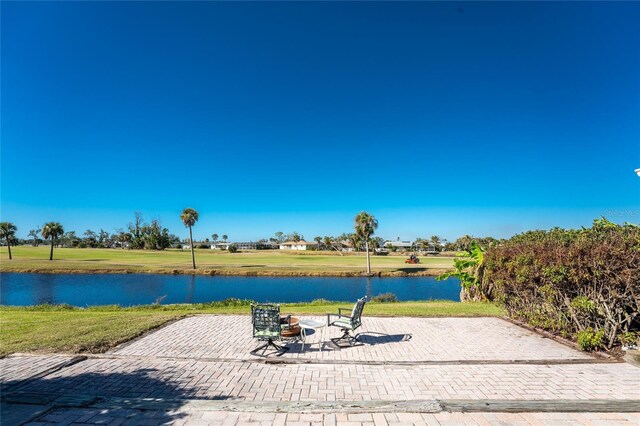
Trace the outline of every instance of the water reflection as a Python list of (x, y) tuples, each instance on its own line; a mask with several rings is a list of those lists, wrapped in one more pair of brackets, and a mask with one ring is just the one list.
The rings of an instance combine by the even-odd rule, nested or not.
[(195, 290), (195, 275), (191, 275), (189, 281), (188, 289), (186, 298), (185, 299), (185, 303), (193, 303), (193, 299)]
[(52, 275), (48, 274), (34, 274), (35, 283), (32, 287), (33, 297), (35, 304), (54, 304), (56, 299), (55, 298), (55, 286), (51, 284), (51, 279)]
[(320, 299), (350, 302), (365, 295), (372, 297), (385, 293), (394, 293), (399, 300), (423, 300), (434, 299), (459, 300), (459, 285), (456, 279), (439, 282), (432, 277), (392, 277), (386, 278), (372, 277), (333, 278), (327, 277), (236, 277), (176, 275), (126, 274), (31, 274), (1, 273), (0, 278), (1, 303), (7, 305), (29, 305), (45, 303), (65, 303), (77, 306), (116, 304), (124, 306), (155, 303), (202, 303), (230, 298), (249, 299), (261, 302), (302, 302)]

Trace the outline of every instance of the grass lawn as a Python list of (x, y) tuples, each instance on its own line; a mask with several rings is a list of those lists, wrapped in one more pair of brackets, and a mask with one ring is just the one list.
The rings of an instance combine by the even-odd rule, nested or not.
[[(0, 271), (5, 272), (139, 272), (162, 273), (192, 273), (190, 252), (186, 250), (170, 250), (160, 251), (138, 250), (59, 248), (54, 250), (54, 262), (49, 261), (49, 247), (44, 244), (38, 247), (20, 246), (12, 248), (13, 260), (9, 261), (6, 247), (0, 247)], [(197, 273), (205, 274), (253, 275), (360, 275), (366, 270), (365, 253), (349, 253), (341, 256), (336, 252), (284, 252), (279, 250), (257, 251), (248, 251), (234, 254), (224, 251), (201, 249), (196, 250)], [(384, 275), (438, 275), (453, 266), (453, 257), (421, 257), (421, 264), (413, 265), (403, 263), (407, 256), (395, 255), (371, 257), (372, 272)]]
[[(86, 308), (75, 308), (60, 306), (10, 307), (0, 307), (0, 357), (17, 352), (50, 353), (54, 352), (75, 353), (101, 353), (119, 344), (142, 334), (169, 321), (196, 314), (249, 314), (250, 307), (246, 304), (227, 306), (223, 301), (209, 304), (169, 305), (153, 305), (124, 308), (109, 306)], [(406, 316), (429, 317), (454, 316), (504, 316), (504, 311), (495, 305), (486, 303), (466, 303), (443, 301), (422, 302), (369, 303), (366, 308), (366, 315), (375, 316)], [(283, 312), (307, 315), (337, 312), (337, 307), (351, 307), (345, 303), (327, 302), (329, 303), (287, 304), (280, 305)]]

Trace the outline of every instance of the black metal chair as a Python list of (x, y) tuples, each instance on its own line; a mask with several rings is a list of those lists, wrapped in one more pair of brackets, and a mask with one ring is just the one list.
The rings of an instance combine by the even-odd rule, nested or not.
[(261, 341), (267, 340), (265, 344), (251, 351), (252, 355), (261, 350), (263, 356), (268, 347), (273, 347), (280, 355), (290, 348), (274, 343), (282, 339), (281, 333), (282, 329), (280, 317), (280, 305), (274, 304), (258, 304), (251, 306), (253, 337)]
[[(341, 312), (348, 311), (348, 309), (340, 308), (337, 314), (327, 314), (327, 322), (328, 326), (332, 326), (340, 328), (343, 332), (342, 337), (331, 339), (337, 346), (339, 346), (338, 341), (346, 340), (350, 345), (354, 345), (358, 340), (358, 335), (352, 335), (352, 333), (362, 325), (361, 318), (364, 306), (367, 298), (365, 297), (358, 299), (351, 311), (351, 315), (346, 315)], [(332, 317), (336, 317), (338, 318), (332, 321)]]

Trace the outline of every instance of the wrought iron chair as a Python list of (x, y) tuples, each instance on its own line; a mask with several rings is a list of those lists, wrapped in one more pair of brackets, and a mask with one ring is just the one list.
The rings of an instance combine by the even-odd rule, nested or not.
[(278, 351), (280, 355), (290, 348), (274, 343), (282, 339), (281, 333), (280, 310), (280, 305), (274, 304), (258, 304), (251, 306), (253, 337), (262, 341), (267, 340), (265, 344), (251, 351), (252, 355), (261, 350), (263, 355), (268, 347), (272, 347)]
[[(337, 346), (341, 346), (337, 343), (342, 340), (346, 340), (350, 345), (354, 345), (358, 340), (358, 335), (352, 335), (351, 332), (353, 332), (361, 326), (361, 317), (364, 306), (366, 302), (366, 296), (358, 300), (351, 311), (351, 315), (346, 315), (341, 312), (348, 311), (348, 309), (340, 308), (338, 314), (327, 314), (327, 325), (331, 327), (332, 326), (340, 328), (343, 332), (342, 337), (331, 339)], [(332, 317), (336, 317), (338, 318), (332, 321)]]

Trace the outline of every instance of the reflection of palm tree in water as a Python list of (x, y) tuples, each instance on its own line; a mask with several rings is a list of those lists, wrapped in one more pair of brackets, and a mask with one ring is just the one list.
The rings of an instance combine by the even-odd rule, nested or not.
[(366, 291), (366, 295), (369, 300), (372, 296), (372, 294), (371, 277), (367, 277)]
[(34, 304), (55, 304), (54, 288), (56, 284), (55, 281), (57, 277), (56, 274), (33, 274), (36, 278), (34, 281), (32, 288), (33, 290)]
[(195, 275), (191, 275), (190, 278), (187, 296), (186, 295), (185, 303), (192, 303), (195, 290)]

